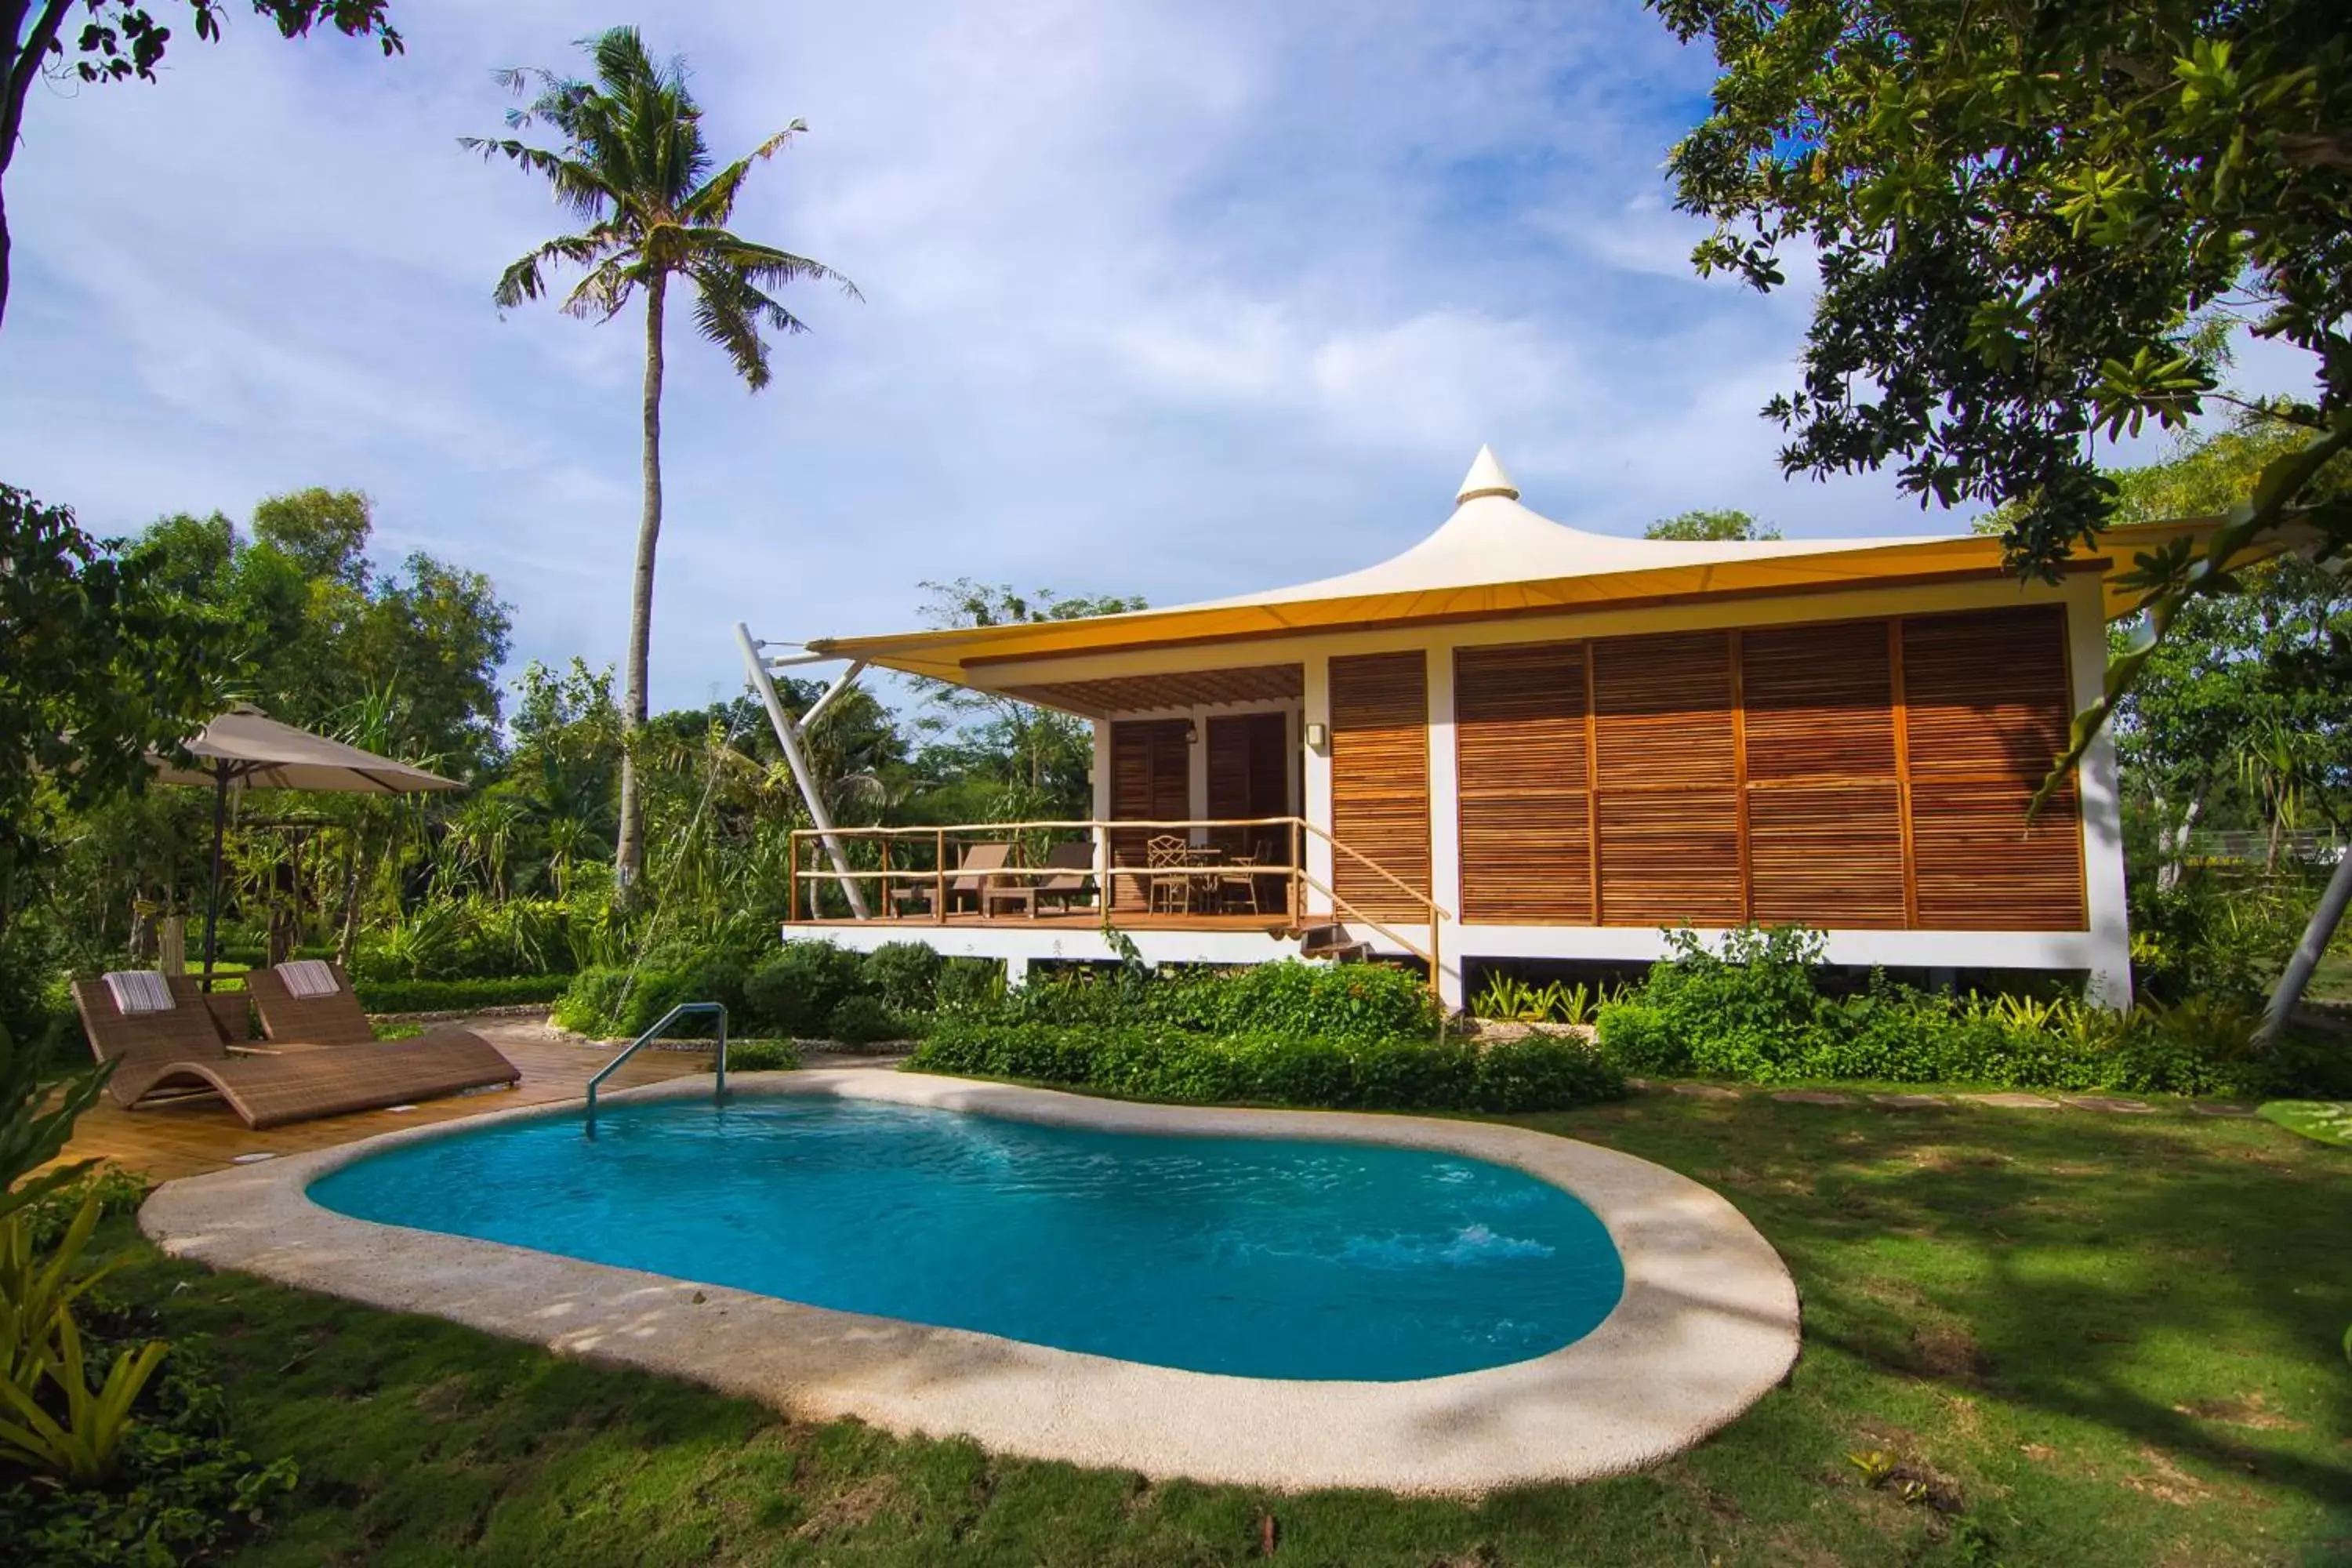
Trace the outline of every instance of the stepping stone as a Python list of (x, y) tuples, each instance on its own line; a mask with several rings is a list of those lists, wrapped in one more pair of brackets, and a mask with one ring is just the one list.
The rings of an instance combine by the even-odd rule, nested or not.
[(2022, 1092), (1998, 1092), (1962, 1095), (1961, 1099), (1975, 1103), (2005, 1109), (2026, 1110), (2055, 1110), (2061, 1108), (2059, 1101), (2039, 1095)]
[(1894, 1109), (1912, 1109), (1942, 1107), (1948, 1103), (1942, 1096), (1927, 1094), (1882, 1093), (1870, 1096), (1874, 1103)]
[(1833, 1092), (1799, 1089), (1777, 1092), (1770, 1097), (1779, 1102), (1817, 1105), (1849, 1105), (1853, 1103), (1851, 1096)]
[(1676, 1082), (1668, 1087), (1673, 1093), (1706, 1100), (1729, 1100), (1740, 1098), (1737, 1090), (1702, 1083)]
[(2259, 1114), (2254, 1108), (2232, 1104), (2197, 1102), (2189, 1106), (2192, 1113), (2213, 1118), (2254, 1118)]
[(2143, 1101), (2113, 1097), (2095, 1096), (2069, 1096), (2064, 1098), (2064, 1103), (2077, 1108), (2103, 1111), (2136, 1114), (2153, 1114), (2156, 1108)]

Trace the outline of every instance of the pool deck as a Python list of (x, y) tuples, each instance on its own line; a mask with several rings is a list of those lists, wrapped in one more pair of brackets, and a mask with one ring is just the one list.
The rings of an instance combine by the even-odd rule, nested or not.
[[(962, 1435), (1001, 1453), (1283, 1489), (1340, 1486), (1454, 1495), (1626, 1472), (1685, 1448), (1736, 1417), (1784, 1377), (1799, 1352), (1799, 1304), (1779, 1256), (1727, 1201), (1698, 1184), (1636, 1157), (1518, 1127), (1440, 1118), (1154, 1106), (891, 1070), (839, 1068), (740, 1076), (740, 1092), (834, 1095), (1135, 1133), (1300, 1138), (1437, 1149), (1517, 1167), (1570, 1191), (1599, 1215), (1623, 1258), (1626, 1294), (1595, 1331), (1544, 1357), (1466, 1373), (1402, 1383), (1286, 1381), (1181, 1371), (798, 1303), (488, 1242), (352, 1219), (312, 1205), (304, 1191), (315, 1177), (378, 1149), (547, 1108), (520, 1107), (176, 1181), (157, 1191), (142, 1212), (142, 1226), (169, 1253), (393, 1310), (426, 1311), (572, 1355), (687, 1377), (814, 1420), (855, 1416), (899, 1434)], [(685, 1079), (623, 1092), (629, 1100), (708, 1095), (709, 1085)]]
[[(513, 1088), (426, 1100), (403, 1110), (382, 1110), (322, 1118), (259, 1131), (250, 1129), (217, 1098), (198, 1099), (131, 1110), (103, 1098), (80, 1117), (60, 1161), (104, 1160), (162, 1182), (223, 1169), (260, 1155), (282, 1156), (316, 1151), (414, 1126), (476, 1117), (486, 1111), (578, 1100), (591, 1075), (609, 1062), (625, 1042), (587, 1040), (532, 1019), (459, 1020), (488, 1040), (519, 1068), (522, 1077)], [(643, 1050), (618, 1069), (610, 1085), (638, 1087), (709, 1071), (709, 1050), (666, 1048)]]

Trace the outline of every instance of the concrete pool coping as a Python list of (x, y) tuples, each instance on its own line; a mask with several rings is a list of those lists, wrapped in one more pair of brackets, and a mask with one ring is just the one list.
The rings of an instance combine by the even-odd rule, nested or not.
[[(499, 1110), (165, 1184), (142, 1208), (141, 1225), (166, 1253), (394, 1310), (425, 1312), (569, 1355), (680, 1376), (814, 1420), (856, 1417), (898, 1435), (963, 1436), (1002, 1454), (1271, 1488), (1365, 1487), (1410, 1493), (1478, 1494), (1508, 1486), (1620, 1474), (1682, 1451), (1739, 1415), (1785, 1376), (1799, 1351), (1798, 1293), (1778, 1254), (1724, 1197), (1639, 1157), (1515, 1126), (1416, 1116), (1158, 1106), (879, 1068), (730, 1075), (732, 1095), (798, 1094), (877, 1100), (1102, 1131), (1380, 1143), (1443, 1151), (1512, 1166), (1566, 1189), (1600, 1216), (1622, 1258), (1625, 1294), (1591, 1333), (1540, 1358), (1469, 1373), (1401, 1383), (1290, 1381), (1190, 1372), (828, 1309), (497, 1243), (350, 1218), (311, 1203), (305, 1189), (323, 1173), (390, 1147), (511, 1119), (579, 1113), (579, 1102)], [(681, 1079), (603, 1097), (609, 1102), (709, 1097), (709, 1080)]]

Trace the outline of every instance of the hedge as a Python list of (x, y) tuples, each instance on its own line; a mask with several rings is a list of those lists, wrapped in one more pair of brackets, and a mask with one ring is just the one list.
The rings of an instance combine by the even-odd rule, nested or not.
[(377, 1014), (447, 1011), (555, 1002), (564, 992), (572, 977), (554, 974), (458, 980), (359, 980), (352, 984), (365, 1011)]
[(1582, 1042), (1541, 1035), (1488, 1046), (1397, 1037), (1351, 1043), (1293, 1034), (1209, 1035), (1165, 1025), (1087, 1026), (994, 1022), (949, 1016), (939, 1019), (908, 1064), (916, 1070), (1047, 1082), (1139, 1099), (1187, 1103), (1255, 1102), (1331, 1109), (1462, 1110), (1516, 1112), (1560, 1110), (1622, 1095), (1622, 1077)]
[(1623, 1072), (1663, 1077), (1691, 1075), (1761, 1083), (1837, 1080), (2255, 1098), (2299, 1088), (2329, 1092), (2347, 1076), (2342, 1054), (2291, 1039), (2266, 1052), (2250, 1044), (2260, 1016), (2248, 1003), (2196, 997), (2171, 1007), (2147, 1004), (2128, 1015), (2073, 1000), (1990, 999), (1922, 991), (1878, 976), (1859, 994), (1832, 997), (1817, 989), (1822, 939), (1800, 928), (1727, 932), (1720, 952), (1708, 951), (1690, 931), (1668, 932), (1675, 957), (1654, 965), (1641, 993), (1601, 1008), (1596, 1028), (1602, 1053)]

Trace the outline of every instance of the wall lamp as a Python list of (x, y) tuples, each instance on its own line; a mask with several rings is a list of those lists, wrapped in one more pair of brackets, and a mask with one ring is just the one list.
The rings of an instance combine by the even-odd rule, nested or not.
[(1310, 749), (1320, 752), (1328, 744), (1328, 733), (1327, 725), (1320, 721), (1308, 721), (1304, 728), (1305, 744)]

